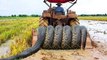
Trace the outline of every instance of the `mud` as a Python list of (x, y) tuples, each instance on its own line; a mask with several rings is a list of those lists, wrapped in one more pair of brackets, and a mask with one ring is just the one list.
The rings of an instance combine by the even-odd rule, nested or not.
[[(107, 41), (107, 28), (104, 26), (107, 26), (107, 22), (105, 21), (85, 21), (81, 20), (80, 23), (82, 25), (86, 26), (90, 35), (91, 38), (94, 44), (94, 46), (93, 44), (94, 48), (92, 46), (91, 48), (87, 48), (84, 50), (79, 49), (81, 50), (45, 50), (41, 49), (40, 51), (36, 53), (31, 56), (30, 56), (26, 58), (21, 60), (107, 60), (107, 43), (106, 45)], [(88, 39), (89, 41), (89, 38)]]
[[(99, 48), (99, 49), (95, 48), (94, 49), (86, 49), (86, 50), (41, 50), (38, 53), (35, 54), (22, 60), (50, 60), (51, 59), (51, 60), (107, 60), (107, 51), (104, 52), (103, 50), (105, 49)], [(100, 49), (101, 49), (101, 50)], [(106, 53), (105, 53), (106, 52)]]

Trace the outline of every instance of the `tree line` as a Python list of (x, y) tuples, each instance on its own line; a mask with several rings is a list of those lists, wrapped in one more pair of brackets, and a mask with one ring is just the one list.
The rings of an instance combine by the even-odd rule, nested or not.
[[(7, 16), (0, 16), (1, 17), (40, 17), (40, 15), (32, 14), (32, 15), (20, 14), (19, 15), (15, 15)], [(82, 15), (78, 15), (81, 16), (107, 16), (107, 14), (80, 14)]]
[(82, 14), (78, 16), (107, 16), (106, 12), (105, 14)]
[(34, 14), (30, 15), (22, 14), (18, 14), (20, 15), (16, 15), (6, 16), (0, 16), (1, 17), (40, 17), (40, 15), (36, 15)]

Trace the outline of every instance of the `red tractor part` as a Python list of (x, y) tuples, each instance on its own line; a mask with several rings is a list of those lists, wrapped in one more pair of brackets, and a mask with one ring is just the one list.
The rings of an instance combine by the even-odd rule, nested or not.
[(75, 1), (73, 0), (47, 0), (48, 2), (53, 3), (65, 3), (71, 1)]

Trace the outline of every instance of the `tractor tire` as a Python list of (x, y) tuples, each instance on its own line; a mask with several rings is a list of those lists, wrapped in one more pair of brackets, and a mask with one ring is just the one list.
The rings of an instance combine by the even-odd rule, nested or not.
[(25, 58), (37, 52), (42, 46), (45, 39), (46, 29), (46, 27), (39, 27), (38, 30), (38, 39), (34, 46), (26, 50), (15, 56), (13, 56), (8, 58), (0, 59), (3, 60), (12, 60)]
[(70, 49), (71, 47), (72, 38), (72, 34), (71, 27), (69, 26), (64, 26), (63, 29), (63, 34), (62, 45), (62, 49)]
[(46, 19), (41, 18), (39, 22), (39, 26), (48, 26), (48, 20)]
[(53, 44), (53, 49), (61, 49), (62, 36), (63, 32), (62, 34), (63, 27), (60, 25), (59, 25), (55, 27), (54, 39)]
[(85, 26), (81, 26), (81, 42), (82, 40), (81, 44), (81, 48), (84, 49), (85, 49), (87, 36), (87, 30)]
[(72, 26), (72, 47), (71, 45), (72, 49), (80, 49), (81, 47), (81, 37), (80, 26), (78, 25), (74, 25), (76, 26)]
[(46, 35), (43, 47), (45, 49), (51, 49), (52, 47), (52, 45), (54, 37), (54, 27), (50, 25), (50, 26), (47, 27)]

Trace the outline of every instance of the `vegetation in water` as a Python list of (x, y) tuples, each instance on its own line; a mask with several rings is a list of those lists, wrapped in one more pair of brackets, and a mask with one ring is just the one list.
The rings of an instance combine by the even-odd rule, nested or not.
[(16, 41), (12, 44), (11, 45), (10, 49), (11, 47), (11, 54), (10, 52), (9, 56), (15, 55), (30, 47), (32, 45), (30, 45), (32, 37), (32, 32), (31, 32), (33, 27), (34, 29), (35, 27), (35, 31), (39, 24), (39, 20), (38, 22), (39, 18), (37, 17), (18, 17), (14, 18), (16, 17), (12, 18), (11, 17), (9, 18), (0, 18), (0, 45), (4, 43), (9, 40), (13, 40)]

